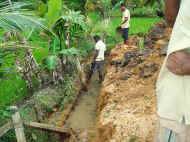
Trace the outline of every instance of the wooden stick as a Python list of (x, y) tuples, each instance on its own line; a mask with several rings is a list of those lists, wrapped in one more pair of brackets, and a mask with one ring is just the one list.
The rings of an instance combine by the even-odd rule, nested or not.
[(69, 133), (70, 135), (70, 132), (71, 134), (70, 129), (59, 127), (57, 127), (53, 125), (41, 123), (35, 122), (24, 122), (25, 125), (32, 128), (41, 129), (42, 130), (55, 132), (60, 133)]
[(15, 130), (17, 141), (18, 142), (26, 142), (26, 138), (25, 137), (23, 123), (20, 115), (18, 111), (17, 107), (15, 107), (15, 111), (17, 111), (12, 115), (12, 119)]

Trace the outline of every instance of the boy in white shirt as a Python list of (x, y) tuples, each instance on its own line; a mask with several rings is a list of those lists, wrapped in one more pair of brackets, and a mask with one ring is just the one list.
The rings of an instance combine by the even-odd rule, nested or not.
[(95, 54), (93, 60), (92, 66), (88, 77), (88, 80), (89, 82), (92, 76), (95, 71), (98, 71), (99, 75), (99, 81), (102, 82), (104, 78), (104, 58), (106, 49), (106, 45), (105, 44), (101, 39), (100, 37), (96, 35), (95, 37), (94, 35), (94, 40), (96, 44), (95, 45)]
[(122, 35), (124, 40), (124, 44), (128, 45), (128, 35), (130, 24), (130, 12), (126, 7), (124, 3), (123, 2), (120, 6), (120, 7), (122, 14), (122, 24), (121, 22)]

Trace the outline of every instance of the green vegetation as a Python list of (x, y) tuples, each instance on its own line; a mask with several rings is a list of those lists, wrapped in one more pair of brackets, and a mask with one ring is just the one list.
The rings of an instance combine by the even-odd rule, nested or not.
[[(25, 0), (8, 0), (0, 1), (0, 78), (0, 121), (7, 117), (5, 109), (9, 106), (21, 102), (26, 98), (32, 96), (34, 92), (44, 87), (64, 87), (63, 90), (64, 97), (63, 102), (60, 102), (62, 107), (71, 100), (75, 94), (73, 83), (77, 77), (79, 71), (77, 67), (80, 66), (80, 59), (82, 60), (90, 55), (94, 47), (92, 37), (97, 34), (101, 36), (106, 42), (109, 48), (113, 48), (115, 44), (123, 41), (120, 34), (116, 33), (116, 28), (121, 24), (121, 13), (118, 6), (119, 5), (118, 1), (110, 0), (102, 0), (98, 1), (94, 0), (89, 0), (85, 1), (81, 0)], [(156, 11), (161, 5), (157, 2), (150, 1), (150, 3), (140, 0), (133, 1), (128, 0), (128, 5), (131, 11), (132, 15), (130, 31), (129, 35), (138, 35), (144, 37), (149, 31), (153, 25), (162, 19), (156, 16)], [(28, 78), (25, 76), (28, 68), (32, 75)], [(8, 138), (6, 142), (11, 142), (13, 135)], [(32, 60), (36, 61), (38, 63), (26, 64)], [(143, 41), (139, 47), (143, 48)], [(18, 72), (20, 68), (26, 70)], [(38, 85), (42, 82), (47, 85)], [(31, 69), (31, 66), (35, 65), (34, 69)], [(32, 54), (30, 59), (28, 54)]]
[[(115, 17), (111, 19), (108, 25), (105, 25), (104, 21), (97, 20), (101, 17), (97, 14), (97, 15), (94, 13), (92, 13), (90, 14), (92, 21), (98, 21), (94, 27), (92, 33), (97, 33), (101, 35), (104, 33), (105, 33), (108, 35), (106, 40), (108, 44), (112, 46), (112, 47), (119, 42), (123, 41), (122, 40), (121, 36), (118, 33), (117, 35), (116, 29), (121, 23), (121, 18), (119, 17)], [(131, 25), (129, 33), (129, 35), (139, 35), (143, 36), (146, 35), (154, 24), (159, 22), (162, 19), (158, 17), (132, 17), (131, 20)]]
[[(146, 17), (148, 18), (144, 17), (133, 17), (131, 18), (131, 22), (130, 26), (131, 25), (129, 34), (132, 35), (139, 34), (143, 34), (143, 35), (147, 34), (153, 25), (161, 20), (160, 18), (152, 18)], [(114, 35), (115, 35), (115, 30), (120, 23), (121, 23), (120, 18), (117, 18), (113, 19), (113, 20), (109, 28), (111, 30), (111, 34)]]
[(0, 81), (0, 107), (3, 107), (11, 105), (13, 103), (14, 103), (27, 95), (27, 91), (25, 83), (20, 77), (14, 74), (12, 75), (11, 75), (9, 79), (6, 80), (6, 79)]
[[(87, 20), (89, 25), (91, 29), (91, 34), (101, 34), (106, 33), (107, 35), (106, 40), (107, 38), (107, 43), (112, 46), (118, 42), (121, 42), (122, 40), (121, 36), (117, 34), (115, 30), (121, 22), (121, 18), (118, 15), (118, 10), (115, 10), (111, 12), (112, 15), (116, 14), (116, 17), (111, 18), (107, 25), (106, 25), (104, 20), (102, 20), (102, 17), (99, 12), (99, 14), (95, 12), (88, 12), (87, 16)], [(1, 79), (0, 84), (0, 106), (4, 108), (4, 107), (9, 105), (27, 96), (27, 90), (25, 82), (21, 78), (19, 75), (10, 73), (12, 74), (11, 75), (7, 74), (7, 79)], [(130, 35), (140, 34), (141, 35), (147, 34), (149, 30), (153, 25), (159, 21), (160, 21), (160, 18), (154, 17), (132, 17), (131, 22)], [(38, 63), (39, 63), (45, 58), (48, 56), (48, 47), (47, 49), (48, 43), (47, 38), (39, 35), (41, 33), (37, 32), (34, 32), (30, 38), (30, 42), (32, 47), (36, 47), (38, 48), (34, 48), (33, 52), (34, 56)], [(52, 13), (55, 13), (55, 8), (58, 16), (61, 13), (57, 11), (61, 11), (61, 7), (55, 7), (58, 5), (54, 4), (50, 4), (54, 1), (52, 0), (47, 3), (52, 7), (48, 10), (48, 14), (44, 17), (47, 17), (48, 26), (52, 25), (55, 21), (56, 17), (60, 16), (52, 17)], [(71, 43), (79, 44), (76, 46), (79, 47), (84, 55), (88, 53), (92, 50), (93, 46), (91, 40), (87, 39), (79, 43), (79, 42), (75, 43), (76, 41)], [(87, 37), (82, 37), (78, 39), (80, 40)], [(57, 2), (60, 6), (60, 2)], [(67, 18), (65, 17), (67, 16), (63, 17), (61, 18)], [(144, 10), (144, 8), (141, 9)], [(64, 33), (66, 32), (61, 32)], [(61, 39), (64, 40), (66, 39)], [(71, 45), (74, 46), (76, 45)]]
[(158, 18), (145, 18), (147, 17), (143, 18), (139, 18), (139, 17), (137, 18), (132, 18), (131, 23), (131, 28), (130, 26), (131, 32), (130, 30), (130, 35), (139, 34), (143, 34), (143, 35), (148, 33), (151, 28), (162, 19)]
[[(26, 96), (27, 94), (26, 87), (24, 81), (17, 75), (11, 75), (11, 79), (7, 78), (9, 79), (1, 80), (0, 83), (0, 106), (7, 106)], [(130, 35), (139, 34), (147, 34), (149, 30), (153, 25), (159, 21), (160, 21), (160, 18), (141, 18), (137, 17), (139, 18), (132, 18), (131, 22)], [(112, 19), (110, 24), (107, 29), (108, 29), (107, 32), (109, 33), (110, 37), (108, 37), (108, 44), (112, 43), (115, 44), (115, 42), (121, 41), (122, 41), (122, 37), (121, 39), (120, 35), (116, 34), (115, 30), (117, 26), (118, 26), (120, 22), (120, 18), (118, 17), (119, 18)], [(35, 57), (38, 62), (42, 61), (42, 59), (48, 56), (48, 52), (47, 48), (39, 47), (33, 51)], [(92, 43), (89, 43), (90, 41), (86, 44), (83, 41), (81, 44), (81, 48), (84, 50), (91, 50), (92, 47), (93, 49)], [(38, 37), (34, 36), (33, 39), (33, 45), (37, 46), (37, 44), (43, 46), (45, 42), (47, 44), (45, 41), (39, 41)], [(97, 25), (93, 28), (96, 29), (96, 33), (98, 33), (98, 28), (99, 28), (101, 32), (102, 30), (101, 24), (95, 24)], [(97, 15), (93, 15), (96, 17), (92, 20), (97, 21), (98, 17)], [(116, 39), (114, 43), (112, 39)]]

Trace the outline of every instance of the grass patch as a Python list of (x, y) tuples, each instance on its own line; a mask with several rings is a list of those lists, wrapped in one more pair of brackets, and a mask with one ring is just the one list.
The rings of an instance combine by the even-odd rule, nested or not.
[(15, 74), (11, 74), (7, 79), (1, 79), (0, 82), (0, 109), (5, 108), (7, 106), (9, 106), (21, 99), (25, 97), (26, 97), (27, 93), (27, 89), (26, 86), (25, 81), (21, 79), (21, 77)]
[[(108, 45), (112, 46), (123, 40), (121, 36), (121, 35), (116, 32), (116, 28), (121, 24), (121, 17), (120, 17), (116, 16), (118, 17), (113, 17), (107, 25), (104, 22), (104, 21), (97, 22), (94, 27), (92, 33), (94, 34), (103, 35), (103, 33), (107, 33), (107, 37), (106, 42)], [(162, 18), (154, 17), (155, 18), (149, 17), (132, 17), (130, 23), (129, 37), (131, 35), (146, 35), (149, 31), (154, 25), (156, 23), (160, 21), (161, 19)]]
[[(148, 17), (132, 17), (130, 23), (131, 26), (130, 27), (129, 35), (140, 34), (140, 33), (143, 34), (147, 34), (149, 30), (153, 27), (153, 25), (161, 20), (161, 18), (156, 17), (152, 18)], [(115, 33), (115, 29), (119, 26), (121, 22), (121, 18), (119, 17), (117, 17), (111, 20), (111, 22), (110, 27), (111, 25), (110, 29), (112, 29), (111, 31), (113, 35), (117, 34)]]
[(144, 34), (147, 34), (149, 31), (154, 25), (155, 24), (157, 23), (162, 19), (157, 17), (155, 18), (132, 18), (131, 23), (130, 31), (129, 34), (131, 35), (138, 34), (142, 34), (140, 33)]

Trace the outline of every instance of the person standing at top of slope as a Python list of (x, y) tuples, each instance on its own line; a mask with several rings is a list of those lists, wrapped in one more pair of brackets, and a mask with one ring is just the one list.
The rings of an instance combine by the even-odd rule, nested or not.
[(156, 137), (155, 142), (190, 142), (190, 9), (189, 11), (190, 5), (190, 0), (165, 0), (166, 4), (166, 19), (170, 26), (174, 26), (170, 41), (168, 47), (167, 56), (164, 62), (158, 78), (156, 87), (157, 101), (157, 113), (159, 117), (159, 122), (158, 133)]
[(129, 44), (128, 41), (128, 35), (130, 24), (130, 11), (127, 9), (125, 4), (123, 2), (120, 6), (120, 9), (122, 13), (122, 22), (120, 28), (121, 28), (122, 36), (124, 40), (124, 44), (128, 45)]

